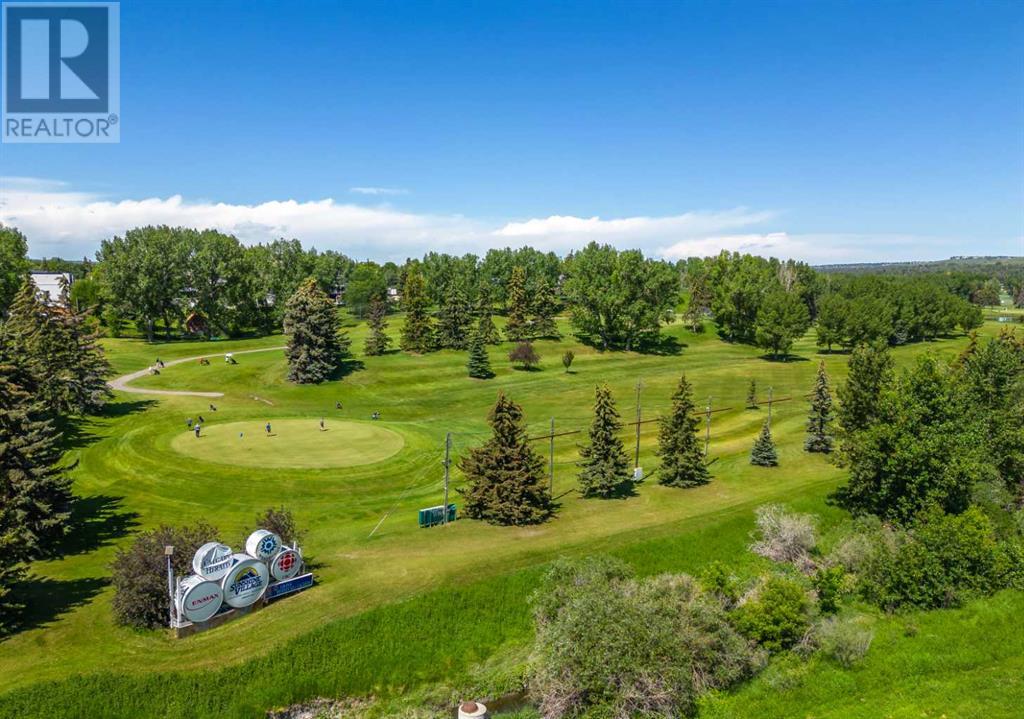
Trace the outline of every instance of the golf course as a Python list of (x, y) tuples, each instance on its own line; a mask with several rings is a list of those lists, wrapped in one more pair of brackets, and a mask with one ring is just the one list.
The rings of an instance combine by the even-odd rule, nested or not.
[[(389, 696), (482, 682), (497, 692), (502, 675), (520, 664), (532, 631), (527, 600), (544, 564), (561, 556), (606, 553), (623, 558), (643, 575), (666, 571), (699, 572), (714, 559), (740, 565), (765, 561), (746, 552), (755, 507), (773, 501), (819, 515), (824, 533), (849, 517), (825, 501), (844, 476), (826, 457), (802, 451), (808, 392), (820, 360), (835, 386), (845, 378), (847, 355), (819, 353), (810, 334), (798, 342), (789, 361), (771, 361), (755, 348), (721, 341), (711, 325), (696, 334), (677, 322), (665, 328), (668, 349), (661, 353), (602, 352), (573, 340), (567, 323), (559, 322), (565, 339), (538, 341), (539, 370), (521, 371), (507, 362), (508, 343), (489, 349), (494, 379), (467, 379), (464, 353), (449, 350), (423, 355), (392, 352), (375, 358), (355, 354), (336, 381), (302, 386), (288, 383), (280, 336), (225, 342), (148, 343), (134, 339), (103, 340), (116, 375), (137, 372), (159, 358), (168, 364), (160, 374), (138, 376), (72, 438), (66, 458), (78, 497), (74, 531), (62, 557), (33, 564), (26, 585), (29, 599), (21, 629), (0, 644), (0, 716), (261, 716), (264, 709), (318, 696)], [(205, 520), (219, 529), (221, 541), (237, 546), (260, 510), (280, 505), (291, 510), (304, 533), (303, 547), (318, 582), (314, 588), (225, 626), (178, 641), (165, 631), (137, 631), (113, 624), (109, 565), (116, 550), (143, 528)], [(892, 691), (889, 663), (904, 651), (939, 688), (950, 673), (973, 672), (980, 683), (1021, 673), (1019, 640), (986, 647), (985, 638), (1024, 607), (1019, 595), (1006, 593), (957, 612), (976, 617), (964, 625), (946, 625), (941, 611), (927, 616), (933, 631), (916, 641), (903, 636), (900, 620), (878, 619), (878, 631), (894, 648), (869, 655), (855, 689), (847, 672), (829, 678), (843, 688), (805, 696), (803, 682), (771, 695), (771, 701), (811, 702), (817, 716), (919, 716), (923, 707), (952, 710), (948, 716), (981, 716), (972, 711), (993, 708), (983, 693)], [(500, 389), (522, 405), (537, 449), (552, 465), (557, 515), (544, 525), (504, 528), (462, 518), (446, 527), (417, 528), (416, 510), (442, 503), (446, 433), (452, 433), (451, 501), (460, 504), (458, 457), (487, 438), (486, 417)], [(579, 433), (589, 422), (595, 384), (608, 382), (625, 421), (635, 420), (638, 381), (641, 414), (639, 458), (647, 479), (631, 498), (583, 500), (576, 490)], [(686, 490), (657, 484), (656, 422), (682, 372), (687, 374), (699, 403), (711, 402), (711, 483)], [(748, 452), (768, 412), (768, 388), (779, 467), (751, 467)], [(968, 339), (958, 336), (893, 349), (898, 367), (929, 351), (948, 358), (962, 351)], [(950, 630), (960, 634), (959, 654), (939, 661), (917, 652)], [(754, 694), (769, 673), (748, 688), (745, 700), (708, 706), (722, 716), (756, 716)], [(353, 347), (361, 347), (366, 326), (348, 320)], [(750, 380), (758, 386), (758, 409), (744, 407)], [(577, 356), (568, 372), (558, 359), (567, 348)], [(979, 334), (997, 335), (999, 324), (988, 321)], [(149, 390), (218, 395), (146, 395)], [(204, 417), (198, 438), (186, 421)], [(634, 427), (625, 427), (626, 446), (633, 451)], [(554, 456), (548, 457), (551, 421), (555, 426)], [(223, 352), (237, 352), (237, 365), (221, 361)]]

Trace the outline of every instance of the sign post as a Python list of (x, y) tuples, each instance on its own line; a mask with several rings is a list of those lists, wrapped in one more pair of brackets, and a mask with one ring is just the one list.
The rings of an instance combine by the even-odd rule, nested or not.
[(173, 628), (176, 622), (175, 599), (175, 587), (172, 564), (172, 559), (174, 548), (170, 545), (165, 545), (164, 552), (166, 559), (167, 575), (169, 598), (169, 618), (170, 626)]

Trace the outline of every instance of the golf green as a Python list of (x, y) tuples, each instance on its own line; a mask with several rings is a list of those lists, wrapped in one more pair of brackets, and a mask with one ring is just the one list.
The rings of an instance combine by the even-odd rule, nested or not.
[(405, 444), (401, 435), (376, 423), (328, 420), (321, 430), (319, 418), (272, 420), (269, 435), (263, 422), (243, 421), (203, 425), (200, 436), (196, 437), (193, 432), (183, 431), (171, 441), (171, 448), (177, 452), (203, 461), (224, 464), (265, 468), (322, 468), (366, 465), (381, 461), (396, 454)]

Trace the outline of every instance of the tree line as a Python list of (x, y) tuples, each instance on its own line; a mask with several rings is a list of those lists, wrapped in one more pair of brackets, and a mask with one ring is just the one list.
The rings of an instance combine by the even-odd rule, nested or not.
[(62, 463), (63, 434), (74, 430), (75, 418), (100, 411), (111, 394), (105, 380), (110, 369), (94, 333), (87, 327), (85, 315), (73, 307), (66, 284), (57, 302), (44, 302), (31, 279), (24, 278), (0, 327), (0, 550), (0, 634), (12, 628), (12, 615), (21, 605), (15, 589), (27, 562), (59, 553), (70, 528), (73, 498), (70, 480)]

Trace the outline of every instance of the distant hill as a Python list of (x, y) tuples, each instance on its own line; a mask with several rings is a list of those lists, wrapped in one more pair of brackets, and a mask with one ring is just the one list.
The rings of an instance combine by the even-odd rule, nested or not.
[(860, 274), (897, 274), (904, 275), (955, 272), (975, 273), (996, 277), (1003, 277), (1009, 274), (1018, 274), (1024, 270), (1024, 256), (956, 256), (948, 259), (935, 261), (836, 264), (818, 265), (814, 267), (819, 271), (829, 273)]

